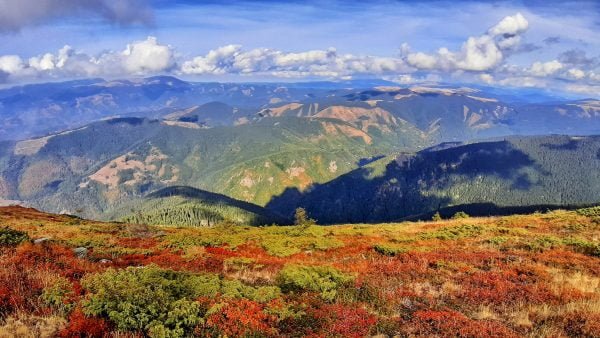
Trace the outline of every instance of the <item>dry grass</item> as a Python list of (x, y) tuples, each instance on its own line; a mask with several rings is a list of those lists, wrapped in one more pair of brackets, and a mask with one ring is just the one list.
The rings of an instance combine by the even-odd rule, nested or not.
[(8, 317), (0, 326), (0, 338), (45, 338), (56, 337), (60, 330), (65, 326), (66, 322), (64, 318), (54, 316), (40, 317), (21, 313), (14, 316)]

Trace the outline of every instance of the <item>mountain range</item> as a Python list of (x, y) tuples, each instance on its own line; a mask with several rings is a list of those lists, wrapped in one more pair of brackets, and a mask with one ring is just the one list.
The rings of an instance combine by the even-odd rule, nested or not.
[(353, 81), (337, 83), (255, 84), (193, 83), (165, 76), (133, 80), (110, 80), (95, 79), (23, 86), (0, 90), (0, 200), (23, 203), (51, 212), (62, 212), (98, 219), (124, 219), (150, 223), (205, 224), (226, 221), (255, 224), (286, 223), (296, 207), (302, 206), (319, 222), (379, 222), (426, 214), (463, 205), (473, 211), (498, 212), (498, 208), (531, 205), (573, 205), (597, 203), (600, 190), (600, 140), (600, 102), (594, 99), (571, 100), (537, 95), (535, 100), (476, 88), (443, 85), (402, 87), (387, 81)]

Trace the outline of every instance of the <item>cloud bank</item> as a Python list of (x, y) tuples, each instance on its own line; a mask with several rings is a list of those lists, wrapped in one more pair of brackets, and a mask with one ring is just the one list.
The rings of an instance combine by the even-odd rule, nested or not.
[[(581, 93), (596, 93), (600, 82), (600, 57), (591, 57), (581, 50), (566, 50), (550, 60), (538, 60), (522, 67), (509, 63), (510, 57), (523, 52), (523, 39), (530, 25), (527, 19), (520, 13), (505, 17), (480, 34), (467, 37), (458, 50), (442, 47), (433, 53), (412, 50), (408, 44), (402, 44), (397, 55), (389, 56), (358, 55), (338, 52), (335, 48), (290, 52), (267, 48), (246, 49), (239, 45), (232, 44), (215, 48), (203, 54), (189, 56), (178, 53), (174, 47), (160, 42), (154, 37), (132, 42), (120, 50), (103, 52), (97, 55), (90, 55), (67, 45), (57, 51), (26, 58), (16, 55), (0, 55), (0, 83), (34, 82), (43, 80), (91, 77), (119, 77), (169, 74), (197, 79), (230, 76), (259, 78), (349, 79), (359, 77), (376, 77), (394, 80), (402, 84), (448, 80), (469, 81), (492, 85), (536, 87), (559, 86), (563, 89)], [(105, 1), (91, 0), (87, 3), (99, 4)]]

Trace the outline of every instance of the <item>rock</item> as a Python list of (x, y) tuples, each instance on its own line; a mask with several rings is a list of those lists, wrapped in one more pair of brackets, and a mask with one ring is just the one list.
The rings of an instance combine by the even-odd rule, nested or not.
[(84, 258), (87, 256), (88, 250), (87, 248), (83, 247), (80, 247), (73, 249), (73, 251), (77, 256), (79, 258)]
[(42, 244), (51, 240), (51, 238), (49, 237), (41, 237), (43, 238), (36, 239), (32, 242), (35, 244)]
[(98, 262), (102, 264), (107, 264), (112, 263), (112, 261), (107, 259), (102, 259)]

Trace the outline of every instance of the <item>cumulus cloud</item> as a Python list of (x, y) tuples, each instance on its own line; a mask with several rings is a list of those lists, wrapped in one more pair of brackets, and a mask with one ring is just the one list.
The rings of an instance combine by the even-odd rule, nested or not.
[(508, 16), (492, 27), (483, 35), (468, 38), (459, 51), (453, 52), (446, 48), (440, 48), (436, 54), (428, 54), (420, 52), (414, 53), (407, 52), (406, 57), (407, 63), (415, 68), (422, 69), (456, 70), (469, 71), (487, 71), (499, 65), (504, 59), (504, 52), (514, 48), (520, 44), (521, 36), (528, 28), (528, 22), (520, 12), (512, 16)]
[(407, 61), (410, 65), (420, 69), (431, 69), (436, 68), (439, 59), (434, 56), (426, 54), (421, 52), (413, 53), (407, 55)]
[(17, 81), (52, 78), (71, 78), (97, 76), (120, 76), (153, 74), (167, 72), (176, 67), (175, 52), (170, 46), (160, 44), (155, 37), (149, 37), (145, 40), (130, 43), (123, 51), (110, 51), (95, 55), (89, 55), (76, 50), (70, 46), (66, 45), (55, 53), (45, 53), (25, 60), (16, 55), (10, 55), (0, 56), (0, 71), (4, 73), (5, 80)]
[(259, 48), (245, 51), (240, 45), (227, 45), (210, 51), (205, 55), (196, 57), (182, 64), (181, 70), (182, 74), (207, 75), (240, 74), (268, 75), (283, 77), (307, 77), (312, 76), (336, 78), (346, 78), (359, 74), (384, 74), (402, 71), (408, 69), (400, 58), (391, 58), (367, 56), (357, 56), (349, 54), (339, 55), (335, 49), (317, 50), (295, 53), (285, 52), (273, 49)]
[(142, 74), (166, 71), (174, 65), (174, 54), (172, 48), (169, 46), (158, 44), (156, 37), (149, 37), (145, 40), (129, 44), (123, 53), (123, 66), (128, 73), (135, 74)]
[(534, 76), (541, 77), (545, 77), (554, 74), (560, 70), (565, 66), (557, 60), (553, 60), (546, 62), (537, 62), (533, 63), (528, 72)]
[(12, 74), (20, 72), (24, 69), (23, 61), (19, 56), (15, 55), (6, 55), (4, 56), (0, 56), (0, 71), (2, 71), (9, 74)]
[(153, 21), (153, 14), (151, 8), (147, 0), (17, 0), (0, 0), (0, 31), (17, 31), (26, 26), (40, 24), (60, 17), (81, 16), (83, 15), (100, 17), (109, 22), (121, 25), (140, 24), (151, 24)]
[(529, 23), (521, 13), (518, 13), (513, 16), (508, 16), (504, 18), (498, 23), (494, 26), (488, 30), (489, 35), (493, 36), (497, 36), (501, 35), (506, 37), (509, 36), (514, 36), (520, 34), (524, 32), (528, 29)]

